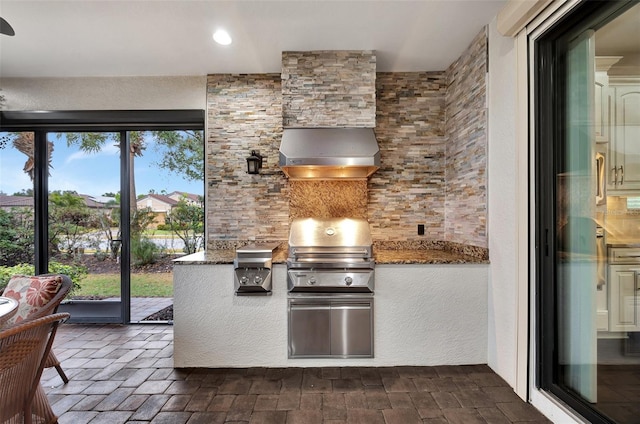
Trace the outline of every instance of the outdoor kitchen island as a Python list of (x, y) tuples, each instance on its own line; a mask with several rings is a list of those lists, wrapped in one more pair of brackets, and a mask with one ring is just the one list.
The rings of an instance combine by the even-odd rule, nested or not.
[(274, 367), (444, 365), (487, 363), (488, 260), (485, 255), (471, 256), (442, 249), (441, 244), (435, 249), (422, 248), (416, 249), (401, 245), (382, 246), (374, 243), (375, 271), (375, 304), (373, 314), (374, 358), (288, 358), (287, 321), (287, 243), (283, 242), (273, 253), (272, 296), (235, 296), (233, 282), (235, 249), (223, 249), (196, 253), (174, 261), (174, 364), (175, 368), (194, 367)]

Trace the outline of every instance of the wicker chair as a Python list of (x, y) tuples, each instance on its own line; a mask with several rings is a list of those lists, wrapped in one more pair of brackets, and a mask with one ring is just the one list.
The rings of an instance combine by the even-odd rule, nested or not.
[[(56, 313), (59, 305), (69, 292), (73, 285), (72, 280), (67, 275), (59, 274), (44, 274), (40, 277), (53, 276), (59, 276), (63, 279), (61, 285), (54, 297), (42, 309), (37, 312), (32, 314), (27, 317), (29, 320), (36, 319), (52, 314)], [(55, 367), (58, 373), (65, 384), (69, 381), (61, 366), (60, 362), (57, 358), (52, 350), (50, 350), (45, 363), (44, 367), (47, 368)]]
[(70, 314), (63, 313), (50, 315), (34, 320), (28, 320), (0, 332), (0, 421), (4, 424), (21, 423), (30, 424), (34, 422), (46, 424), (56, 423), (57, 419), (39, 382), (47, 355), (50, 350), (59, 323), (68, 318)]

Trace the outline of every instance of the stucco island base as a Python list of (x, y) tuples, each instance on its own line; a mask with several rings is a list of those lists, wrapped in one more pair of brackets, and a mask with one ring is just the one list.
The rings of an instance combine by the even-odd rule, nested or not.
[(419, 366), (481, 364), (487, 363), (487, 290), (488, 264), (447, 265), (377, 265), (374, 316), (374, 358), (354, 359), (287, 359), (287, 310), (286, 265), (278, 264), (273, 267), (273, 294), (269, 296), (235, 296), (233, 290), (233, 266), (226, 264), (176, 264), (174, 271), (174, 364), (175, 368), (192, 367), (220, 368), (225, 367), (310, 367), (333, 366)]

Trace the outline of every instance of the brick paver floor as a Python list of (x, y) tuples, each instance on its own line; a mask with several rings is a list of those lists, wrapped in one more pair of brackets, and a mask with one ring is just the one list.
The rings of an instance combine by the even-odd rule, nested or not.
[(185, 369), (172, 368), (173, 328), (169, 325), (96, 326), (65, 324), (60, 328), (53, 347), (71, 381), (65, 386), (53, 368), (44, 371), (41, 381), (61, 424), (110, 423), (194, 424), (199, 423), (303, 424), (326, 423), (400, 424), (423, 423), (536, 423), (549, 422), (534, 408), (520, 399), (506, 383), (485, 365), (457, 366), (364, 368), (360, 367), (303, 368)]

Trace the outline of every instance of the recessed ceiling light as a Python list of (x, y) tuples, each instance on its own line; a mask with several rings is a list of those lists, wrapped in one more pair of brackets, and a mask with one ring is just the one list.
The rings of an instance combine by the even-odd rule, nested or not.
[(232, 40), (230, 36), (225, 30), (221, 29), (218, 29), (213, 35), (213, 39), (219, 44), (223, 45), (227, 45), (231, 44)]

